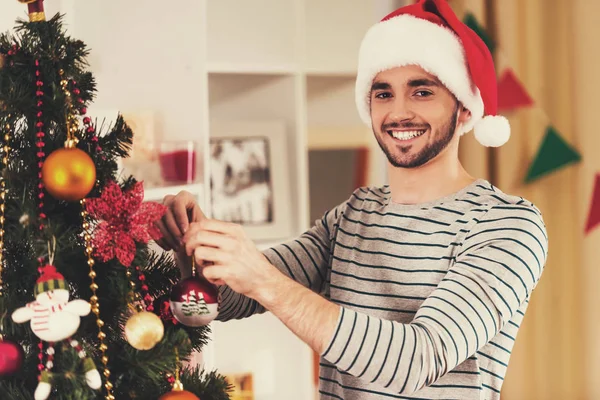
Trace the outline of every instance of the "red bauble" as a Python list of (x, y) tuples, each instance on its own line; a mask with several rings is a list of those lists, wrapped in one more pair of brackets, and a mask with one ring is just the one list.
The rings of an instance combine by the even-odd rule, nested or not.
[(181, 323), (187, 326), (196, 327), (207, 325), (217, 317), (218, 313), (218, 288), (206, 280), (199, 277), (190, 277), (180, 282), (172, 288), (170, 300), (171, 311), (174, 317)]
[(19, 345), (9, 341), (0, 341), (0, 376), (8, 376), (13, 374), (20, 369), (23, 362), (24, 356), (23, 348)]

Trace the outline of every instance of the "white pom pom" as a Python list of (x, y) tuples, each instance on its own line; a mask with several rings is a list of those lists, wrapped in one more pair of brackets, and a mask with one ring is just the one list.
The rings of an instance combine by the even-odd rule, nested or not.
[(508, 120), (502, 116), (486, 116), (476, 123), (474, 129), (474, 134), (476, 138), (483, 146), (490, 147), (500, 147), (508, 141), (510, 136), (510, 125)]

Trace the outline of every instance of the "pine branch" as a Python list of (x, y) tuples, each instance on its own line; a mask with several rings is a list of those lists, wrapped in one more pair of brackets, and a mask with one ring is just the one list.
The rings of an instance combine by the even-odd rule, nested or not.
[[(90, 273), (82, 232), (81, 206), (79, 202), (68, 202), (56, 199), (47, 193), (43, 198), (43, 211), (46, 216), (44, 229), (40, 230), (38, 189), (39, 177), (37, 134), (43, 129), (45, 156), (63, 147), (67, 136), (66, 128), (67, 100), (61, 84), (64, 79), (71, 90), (75, 80), (81, 102), (86, 105), (95, 98), (96, 84), (92, 73), (87, 71), (89, 51), (84, 43), (67, 35), (64, 30), (62, 15), (58, 14), (48, 21), (37, 23), (19, 20), (13, 32), (0, 35), (0, 55), (6, 63), (0, 70), (0, 126), (10, 125), (12, 132), (8, 144), (0, 134), (0, 147), (10, 145), (9, 166), (1, 170), (8, 189), (5, 206), (4, 269), (5, 295), (0, 298), (0, 327), (6, 339), (22, 344), (26, 354), (24, 364), (16, 375), (0, 379), (0, 399), (30, 400), (38, 382), (38, 338), (33, 334), (29, 323), (15, 324), (10, 317), (13, 311), (35, 300), (34, 289), (38, 276), (38, 257), (49, 258), (49, 243), (55, 242), (53, 263), (69, 284), (70, 299), (89, 299), (92, 295)], [(100, 307), (99, 317), (104, 323), (111, 381), (118, 399), (153, 399), (170, 390), (165, 374), (175, 370), (175, 348), (182, 360), (189, 359), (193, 351), (199, 351), (208, 341), (209, 327), (192, 328), (166, 321), (164, 339), (150, 351), (137, 351), (124, 340), (123, 329), (129, 315), (128, 300), (130, 286), (125, 267), (115, 259), (105, 262), (95, 260), (94, 269)], [(91, 156), (96, 168), (97, 185), (87, 197), (97, 197), (109, 181), (119, 181), (125, 191), (137, 181), (133, 176), (118, 177), (118, 160), (128, 156), (133, 144), (133, 131), (119, 114), (115, 122), (92, 121), (93, 131), (80, 126), (77, 147)], [(92, 400), (105, 398), (102, 391), (93, 391), (86, 384), (79, 356), (67, 342), (56, 344), (54, 389), (50, 397), (54, 400)], [(151, 297), (158, 299), (168, 296), (172, 287), (181, 277), (171, 254), (152, 252), (146, 244), (138, 244), (133, 267), (140, 266)], [(228, 385), (216, 372), (206, 374), (198, 369), (186, 370), (183, 377), (185, 385), (204, 400), (226, 400)], [(97, 365), (102, 366), (96, 315), (90, 314), (81, 318), (79, 328), (74, 336)], [(135, 272), (130, 279), (140, 288), (142, 283)]]
[(203, 400), (229, 400), (230, 398), (229, 394), (232, 390), (233, 386), (229, 384), (223, 376), (214, 371), (207, 373), (199, 367), (196, 367), (184, 370), (181, 379), (185, 389), (195, 394)]

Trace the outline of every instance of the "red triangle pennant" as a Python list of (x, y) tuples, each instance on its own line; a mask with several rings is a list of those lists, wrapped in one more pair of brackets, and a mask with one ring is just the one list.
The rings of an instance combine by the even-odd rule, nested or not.
[(513, 110), (522, 107), (532, 106), (533, 101), (523, 86), (514, 73), (511, 68), (506, 68), (498, 82), (498, 111), (500, 112)]
[(586, 235), (588, 234), (595, 228), (600, 224), (600, 173), (596, 175), (594, 191), (587, 222), (585, 231)]

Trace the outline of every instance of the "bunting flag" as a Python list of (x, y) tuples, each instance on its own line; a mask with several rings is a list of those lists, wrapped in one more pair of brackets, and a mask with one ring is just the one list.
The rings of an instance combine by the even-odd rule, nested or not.
[(545, 136), (536, 156), (527, 173), (525, 180), (527, 184), (567, 165), (580, 161), (581, 157), (579, 153), (566, 142), (552, 126), (547, 128)]
[[(530, 183), (548, 174), (566, 166), (581, 161), (581, 155), (563, 139), (557, 131), (551, 125), (546, 128), (545, 136), (537, 153), (526, 174), (525, 183)], [(534, 105), (534, 101), (511, 68), (506, 68), (498, 80), (498, 112), (503, 112)], [(462, 21), (481, 38), (493, 55), (496, 49), (496, 45), (486, 30), (472, 13), (466, 12)], [(600, 220), (600, 213), (596, 219)]]
[(516, 76), (511, 68), (506, 68), (503, 73), (498, 82), (498, 112), (511, 111), (523, 107), (527, 107), (533, 105), (533, 101), (526, 90)]
[(466, 13), (463, 19), (463, 23), (464, 23), (478, 35), (484, 42), (492, 54), (494, 54), (495, 44), (484, 28), (480, 25), (475, 16), (471, 13)]
[(588, 234), (595, 228), (600, 224), (600, 173), (596, 175), (595, 182), (594, 190), (587, 221), (585, 232), (586, 236)]

